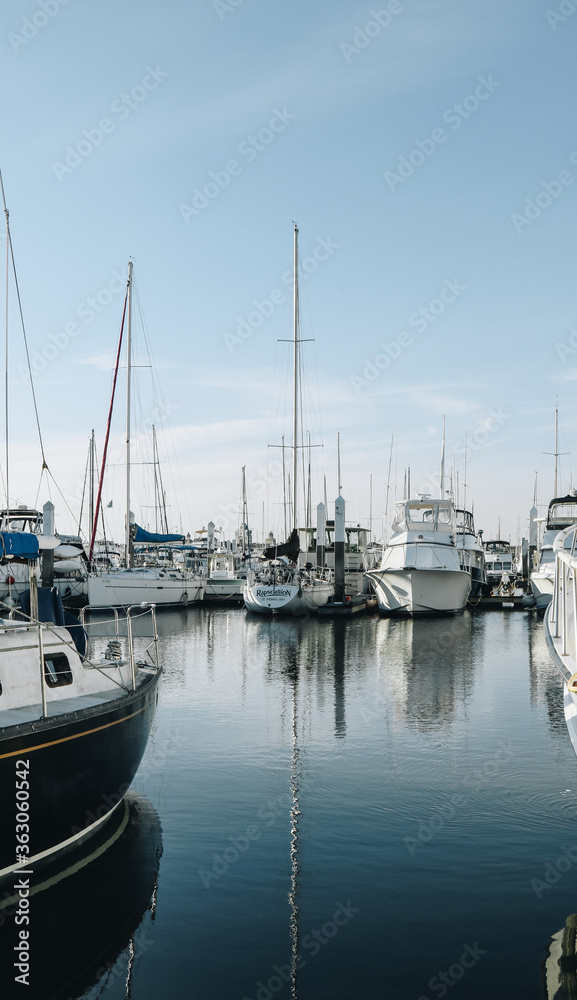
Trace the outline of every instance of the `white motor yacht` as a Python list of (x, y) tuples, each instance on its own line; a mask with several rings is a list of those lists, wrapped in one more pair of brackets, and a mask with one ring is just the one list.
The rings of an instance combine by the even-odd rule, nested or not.
[(384, 553), (381, 568), (366, 573), (375, 588), (380, 609), (391, 614), (412, 615), (459, 612), (464, 609), (471, 589), (471, 574), (460, 566), (455, 509), (450, 499), (431, 500), (424, 496), (396, 504), (391, 539)]
[(482, 542), (482, 533), (477, 534), (475, 530), (473, 514), (465, 509), (456, 509), (457, 529), (457, 545), (461, 567), (471, 575), (471, 586), (470, 597), (477, 598), (481, 596), (487, 581), (485, 562), (485, 552)]
[(577, 493), (573, 491), (565, 497), (555, 498), (549, 504), (546, 526), (541, 546), (539, 566), (530, 575), (530, 583), (537, 610), (544, 610), (549, 604), (553, 594), (555, 570), (555, 557), (553, 545), (559, 532), (564, 530), (577, 522)]

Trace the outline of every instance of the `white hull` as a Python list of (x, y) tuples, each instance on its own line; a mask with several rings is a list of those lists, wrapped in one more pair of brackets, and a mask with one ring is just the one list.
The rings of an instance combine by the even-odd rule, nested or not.
[(548, 607), (552, 599), (554, 586), (554, 577), (536, 571), (530, 575), (530, 583), (532, 592), (535, 599), (537, 609), (542, 610)]
[(184, 577), (159, 576), (148, 571), (135, 569), (130, 571), (122, 570), (116, 573), (105, 574), (98, 576), (89, 576), (87, 586), (89, 604), (93, 607), (126, 607), (144, 602), (159, 605), (186, 605), (202, 600), (205, 585), (204, 581), (197, 579), (188, 579)]
[(371, 571), (367, 575), (374, 585), (380, 609), (392, 614), (415, 614), (454, 613), (462, 611), (466, 605), (471, 585), (471, 577), (467, 572), (459, 570), (381, 570)]
[(216, 600), (214, 601), (233, 600), (242, 601), (245, 584), (245, 580), (238, 579), (224, 580), (213, 580), (209, 578), (206, 581), (206, 588), (204, 596), (205, 601)]
[(244, 589), (244, 599), (247, 610), (267, 614), (278, 613), (300, 615), (316, 611), (319, 606), (325, 605), (334, 592), (334, 587), (331, 583), (321, 582), (313, 584), (305, 584), (301, 587), (291, 584), (247, 584)]

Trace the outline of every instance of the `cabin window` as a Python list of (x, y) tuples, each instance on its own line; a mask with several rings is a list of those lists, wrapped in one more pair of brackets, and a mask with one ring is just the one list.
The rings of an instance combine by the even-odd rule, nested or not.
[(44, 674), (47, 685), (52, 688), (71, 684), (73, 680), (72, 674), (67, 656), (61, 652), (44, 656)]
[(493, 565), (494, 570), (502, 570), (503, 567), (501, 562), (499, 561), (495, 561)]

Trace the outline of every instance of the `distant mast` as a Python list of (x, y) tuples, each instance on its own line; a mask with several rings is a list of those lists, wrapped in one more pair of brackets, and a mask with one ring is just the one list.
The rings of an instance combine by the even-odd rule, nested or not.
[(441, 459), (440, 482), (440, 495), (441, 499), (444, 499), (445, 491), (445, 416), (443, 416), (443, 423), (442, 444)]

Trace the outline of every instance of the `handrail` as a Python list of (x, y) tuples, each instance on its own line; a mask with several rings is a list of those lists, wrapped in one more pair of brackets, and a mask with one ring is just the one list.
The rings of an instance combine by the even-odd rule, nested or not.
[[(565, 657), (570, 655), (570, 642), (573, 641), (573, 656), (577, 657), (577, 556), (576, 552), (577, 536), (577, 525), (571, 525), (556, 536), (553, 545), (555, 557), (555, 572), (553, 594), (549, 614), (549, 619), (552, 638), (560, 641), (560, 656)], [(566, 543), (572, 535), (571, 545), (568, 549)]]

